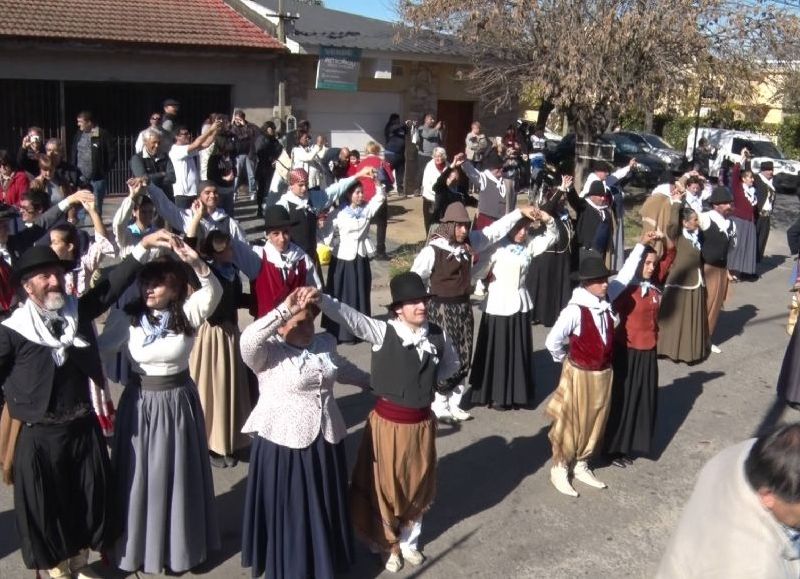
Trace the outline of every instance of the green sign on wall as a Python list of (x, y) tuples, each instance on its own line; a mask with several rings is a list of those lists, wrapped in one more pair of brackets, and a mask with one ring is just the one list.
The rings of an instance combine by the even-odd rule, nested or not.
[(316, 77), (316, 89), (323, 89), (345, 91), (358, 91), (358, 82), (361, 50), (356, 48), (349, 48), (329, 47), (321, 46)]

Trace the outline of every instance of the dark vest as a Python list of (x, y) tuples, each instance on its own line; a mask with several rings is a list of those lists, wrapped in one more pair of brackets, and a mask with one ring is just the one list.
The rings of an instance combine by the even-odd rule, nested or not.
[(602, 370), (610, 366), (613, 353), (613, 320), (610, 313), (605, 312), (608, 335), (604, 344), (590, 310), (583, 306), (579, 306), (581, 315), (580, 335), (571, 334), (569, 340), (569, 360), (581, 369), (595, 371)]
[(315, 262), (317, 239), (317, 216), (311, 209), (300, 209), (293, 203), (287, 202), (290, 218), (298, 223), (290, 228), (290, 236), (292, 241), (306, 252)]
[(447, 250), (432, 246), (435, 256), (430, 281), (431, 293), (438, 298), (449, 300), (455, 298), (460, 300), (469, 298), (471, 287), (471, 257), (457, 259)]
[(726, 267), (729, 242), (728, 238), (712, 220), (710, 227), (703, 232), (703, 239), (701, 249), (701, 253), (704, 263), (718, 267)]
[(610, 210), (607, 208), (602, 210), (606, 217), (602, 220), (601, 213), (587, 204), (586, 208), (581, 213), (578, 219), (576, 230), (576, 238), (579, 246), (588, 249), (592, 249), (603, 255), (608, 250), (610, 245), (612, 232), (612, 218)]
[[(434, 361), (433, 356), (426, 352), (421, 360), (414, 345), (404, 347), (392, 324), (388, 324), (383, 343), (380, 349), (372, 353), (371, 366), (371, 387), (375, 394), (396, 404), (411, 408), (425, 408), (430, 406), (434, 396), (438, 363)], [(434, 345), (441, 360), (444, 348), (444, 338), (442, 330), (436, 325), (429, 322), (428, 339)]]

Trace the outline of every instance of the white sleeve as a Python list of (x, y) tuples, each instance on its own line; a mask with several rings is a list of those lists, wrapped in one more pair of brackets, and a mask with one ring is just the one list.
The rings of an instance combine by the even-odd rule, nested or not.
[(128, 229), (128, 226), (132, 218), (132, 212), (134, 204), (131, 197), (127, 196), (123, 200), (112, 218), (112, 233), (116, 241), (121, 254), (126, 254), (134, 242), (133, 238)]
[(244, 363), (255, 373), (262, 372), (270, 367), (271, 363), (269, 338), (275, 334), (280, 326), (293, 316), (283, 303), (282, 303), (262, 317), (254, 321), (245, 328), (240, 337), (240, 349)]
[(625, 166), (613, 172), (606, 180), (606, 186), (611, 187), (616, 185), (620, 181), (626, 177), (630, 173), (631, 169), (629, 165)]
[(428, 192), (433, 192), (433, 187), (438, 179), (440, 174), (435, 165), (435, 161), (429, 161), (424, 168), (421, 186), (423, 191)]
[(192, 327), (197, 328), (214, 312), (222, 296), (223, 290), (216, 277), (210, 270), (207, 276), (197, 276), (201, 285), (200, 289), (196, 290), (186, 301), (183, 306), (183, 311)]
[(511, 230), (518, 221), (522, 218), (522, 214), (519, 209), (516, 209), (479, 231), (472, 231), (469, 233), (470, 243), (476, 252), (482, 252), (492, 245), (503, 239)]
[(380, 209), (386, 198), (384, 193), (382, 191), (378, 190), (373, 198), (370, 200), (365, 208), (364, 213), (367, 219), (371, 219), (377, 212)]
[(567, 354), (566, 347), (569, 340), (569, 336), (579, 328), (580, 324), (580, 308), (574, 305), (568, 304), (562, 311), (554, 325), (548, 334), (545, 342), (545, 346), (550, 353), (554, 361), (561, 362)]
[(323, 290), (323, 285), (322, 281), (319, 276), (317, 270), (313, 261), (306, 253), (304, 257), (305, 262), (307, 271), (306, 282), (308, 286), (315, 287), (318, 289)]
[(531, 257), (536, 257), (551, 247), (558, 240), (558, 230), (555, 223), (555, 217), (552, 217), (550, 221), (546, 224), (546, 228), (545, 232), (535, 236), (528, 242), (526, 250)]
[(320, 209), (325, 209), (335, 202), (350, 186), (358, 180), (358, 177), (352, 176), (341, 180), (329, 186), (324, 192), (325, 197), (323, 201), (324, 204), (315, 208)]
[(607, 292), (609, 302), (613, 302), (625, 289), (635, 277), (645, 246), (638, 242), (631, 251), (617, 275), (609, 284)]
[(709, 212), (704, 211), (697, 214), (698, 218), (698, 222), (701, 230), (706, 231), (711, 225), (712, 221), (710, 217)]
[(319, 304), (321, 311), (327, 316), (350, 330), (353, 334), (377, 347), (383, 344), (387, 328), (387, 323), (370, 317), (322, 293)]
[(411, 267), (411, 271), (418, 274), (422, 278), (423, 282), (427, 285), (432, 272), (435, 260), (435, 253), (433, 247), (426, 245), (416, 257)]

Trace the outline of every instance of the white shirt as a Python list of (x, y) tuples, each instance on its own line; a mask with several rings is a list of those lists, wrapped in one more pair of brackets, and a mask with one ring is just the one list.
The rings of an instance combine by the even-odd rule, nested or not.
[(327, 219), (323, 240), (325, 244), (331, 246), (337, 259), (350, 261), (358, 257), (371, 257), (376, 252), (368, 236), (371, 219), (383, 204), (385, 197), (382, 192), (376, 192), (375, 196), (361, 210), (360, 216), (355, 216), (345, 207), (340, 207)]
[[(608, 176), (604, 182), (604, 185), (606, 189), (616, 185), (617, 183), (627, 176), (631, 169), (630, 166), (625, 166), (615, 171)], [(599, 177), (592, 171), (586, 179), (580, 193), (580, 197), (584, 197), (588, 194), (590, 186), (594, 181), (598, 181)]]
[(434, 186), (444, 169), (448, 165), (444, 165), (441, 172), (436, 165), (435, 161), (432, 158), (425, 166), (421, 183), (422, 197), (430, 201), (435, 201), (435, 193), (433, 189)]
[(317, 165), (321, 160), (323, 153), (323, 149), (315, 144), (307, 149), (300, 146), (294, 147), (291, 152), (292, 165), (292, 169), (298, 168), (302, 168), (307, 171), (309, 180), (308, 185), (309, 189), (319, 188), (322, 184), (320, 175), (320, 171)]
[(606, 312), (611, 313), (614, 328), (618, 324), (619, 318), (613, 311), (610, 304), (607, 300), (598, 298), (582, 287), (576, 287), (569, 302), (561, 312), (556, 322), (546, 337), (545, 345), (555, 362), (561, 362), (567, 356), (567, 346), (571, 333), (580, 336), (581, 332), (581, 306), (588, 308), (604, 344), (613, 337), (613, 328), (606, 328)]
[(768, 195), (762, 207), (761, 211), (771, 211), (773, 206), (773, 197), (775, 190), (772, 179), (765, 178), (763, 174), (759, 172), (758, 176), (768, 187), (770, 191), (770, 195)]
[(189, 145), (180, 145), (174, 144), (170, 149), (168, 155), (172, 162), (175, 172), (176, 180), (173, 186), (173, 192), (174, 196), (182, 196), (193, 197), (197, 196), (198, 172), (197, 159), (198, 151), (188, 152)]

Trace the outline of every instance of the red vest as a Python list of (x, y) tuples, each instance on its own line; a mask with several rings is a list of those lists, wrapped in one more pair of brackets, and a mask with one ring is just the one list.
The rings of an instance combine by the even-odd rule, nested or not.
[(258, 276), (251, 284), (251, 292), (254, 299), (250, 313), (257, 319), (262, 317), (276, 307), (296, 288), (306, 285), (307, 273), (307, 267), (304, 259), (299, 260), (289, 271), (284, 273), (272, 263), (268, 261), (265, 252), (262, 256), (262, 264)]
[(594, 371), (606, 369), (611, 365), (613, 350), (613, 320), (610, 312), (605, 312), (607, 333), (605, 344), (601, 338), (600, 333), (594, 321), (590, 309), (583, 306), (579, 306), (581, 317), (580, 335), (571, 334), (569, 340), (569, 357), (571, 362), (580, 369)]
[(13, 300), (15, 294), (14, 287), (11, 282), (11, 268), (4, 259), (0, 258), (0, 314), (6, 313), (10, 311)]
[(615, 311), (621, 316), (620, 324), (615, 334), (618, 343), (627, 347), (639, 350), (650, 350), (656, 347), (658, 335), (658, 316), (661, 300), (661, 293), (652, 288), (644, 298), (641, 294), (641, 289), (639, 285), (632, 285), (621, 294), (614, 302)]

